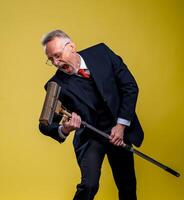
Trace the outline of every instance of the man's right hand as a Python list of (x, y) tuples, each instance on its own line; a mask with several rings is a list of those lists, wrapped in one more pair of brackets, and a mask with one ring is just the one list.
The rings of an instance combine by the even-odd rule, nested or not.
[(70, 132), (74, 130), (79, 129), (81, 125), (81, 117), (75, 113), (73, 111), (72, 116), (69, 120), (63, 122), (62, 132), (67, 135), (69, 135)]

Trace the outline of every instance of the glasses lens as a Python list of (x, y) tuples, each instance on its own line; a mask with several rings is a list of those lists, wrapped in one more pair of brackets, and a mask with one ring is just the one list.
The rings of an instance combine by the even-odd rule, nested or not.
[(48, 59), (46, 62), (47, 65), (52, 66), (52, 64), (51, 60)]

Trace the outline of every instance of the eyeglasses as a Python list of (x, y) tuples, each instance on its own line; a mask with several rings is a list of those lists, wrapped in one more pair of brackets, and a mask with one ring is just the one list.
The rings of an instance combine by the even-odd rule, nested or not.
[(62, 56), (64, 52), (65, 48), (70, 42), (69, 42), (65, 43), (65, 44), (62, 50), (62, 51), (54, 55), (54, 56), (47, 59), (46, 64), (50, 66), (55, 65), (52, 63), (56, 60), (57, 62)]

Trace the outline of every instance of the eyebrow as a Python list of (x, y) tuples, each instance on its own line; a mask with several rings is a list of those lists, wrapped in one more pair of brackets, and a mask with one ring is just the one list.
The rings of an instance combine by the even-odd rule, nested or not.
[[(51, 58), (52, 60), (54, 56), (55, 58), (59, 53), (60, 55), (60, 52), (56, 52), (58, 53), (54, 53), (53, 56), (48, 57), (49, 61)], [(63, 53), (61, 53), (61, 54), (62, 54)]]

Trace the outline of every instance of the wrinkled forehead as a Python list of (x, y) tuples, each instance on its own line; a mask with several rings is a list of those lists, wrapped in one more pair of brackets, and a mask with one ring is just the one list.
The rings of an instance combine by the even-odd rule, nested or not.
[(48, 42), (44, 47), (45, 54), (48, 56), (50, 56), (61, 51), (62, 51), (63, 48), (66, 41), (66, 39), (64, 38), (59, 37), (55, 37), (55, 38)]

